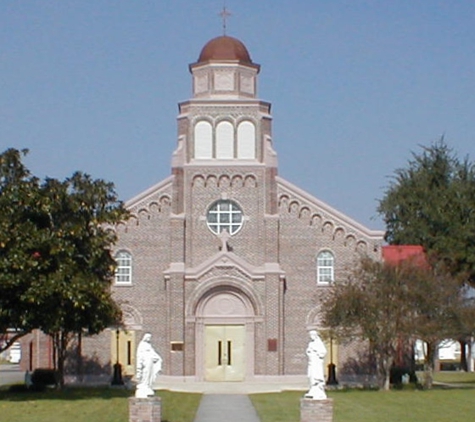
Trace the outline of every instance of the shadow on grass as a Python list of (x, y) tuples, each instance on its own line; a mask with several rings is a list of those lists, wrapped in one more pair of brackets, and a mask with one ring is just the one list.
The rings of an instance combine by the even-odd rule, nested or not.
[(104, 387), (96, 388), (90, 387), (66, 388), (62, 390), (54, 389), (47, 389), (44, 391), (33, 391), (23, 388), (20, 386), (14, 386), (8, 390), (0, 391), (0, 401), (14, 401), (18, 402), (36, 400), (79, 400), (100, 399), (107, 400), (117, 398), (127, 398), (133, 396), (134, 392), (123, 388), (110, 388)]
[[(21, 392), (17, 391), (10, 391), (6, 388), (0, 389), (0, 407), (2, 411), (0, 421), (6, 415), (7, 420), (28, 421), (32, 420), (10, 416), (18, 413), (18, 408), (29, 407), (33, 406), (37, 415), (36, 422), (51, 422), (50, 414), (60, 414), (64, 411), (73, 412), (77, 417), (75, 422), (105, 422), (109, 421), (124, 422), (128, 419), (128, 398), (134, 396), (134, 391), (123, 388), (97, 387), (71, 387), (63, 390), (49, 389), (42, 392), (29, 391), (25, 389)], [(201, 398), (201, 394), (191, 393), (172, 392), (165, 390), (159, 390), (156, 394), (161, 398), (162, 408), (162, 422), (193, 422)], [(95, 416), (91, 417), (89, 412), (86, 418), (75, 413), (84, 408), (94, 409)], [(47, 414), (47, 419), (39, 414)], [(17, 405), (22, 402), (22, 406)], [(111, 406), (115, 409), (111, 411)], [(53, 419), (57, 421), (62, 419)]]

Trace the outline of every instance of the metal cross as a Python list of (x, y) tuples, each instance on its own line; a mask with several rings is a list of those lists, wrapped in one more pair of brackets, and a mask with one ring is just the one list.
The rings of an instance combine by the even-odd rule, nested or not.
[(223, 7), (223, 10), (217, 15), (221, 16), (223, 23), (223, 35), (226, 35), (227, 22), (227, 18), (231, 16), (231, 14), (227, 9), (225, 4)]

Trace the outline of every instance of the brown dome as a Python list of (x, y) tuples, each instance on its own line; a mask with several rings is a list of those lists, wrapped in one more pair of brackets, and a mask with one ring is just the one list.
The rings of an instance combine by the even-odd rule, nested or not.
[(209, 41), (203, 48), (198, 59), (198, 63), (212, 60), (217, 61), (223, 60), (224, 61), (237, 61), (251, 64), (252, 62), (248, 51), (242, 42), (235, 38), (227, 36), (219, 36)]

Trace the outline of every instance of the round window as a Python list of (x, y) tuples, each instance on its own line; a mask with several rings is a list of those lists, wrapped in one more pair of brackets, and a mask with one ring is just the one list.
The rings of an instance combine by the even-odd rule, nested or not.
[(209, 209), (207, 215), (207, 224), (209, 228), (213, 233), (218, 234), (226, 229), (229, 234), (233, 235), (241, 229), (243, 222), (243, 214), (241, 209), (235, 202), (228, 200), (218, 200)]

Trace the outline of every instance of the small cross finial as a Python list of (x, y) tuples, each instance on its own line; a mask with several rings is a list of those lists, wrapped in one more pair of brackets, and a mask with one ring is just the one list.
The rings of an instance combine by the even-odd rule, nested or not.
[(222, 22), (223, 30), (223, 35), (226, 35), (227, 23), (227, 18), (231, 16), (231, 14), (226, 7), (224, 4), (223, 9), (219, 14), (219, 16), (221, 16), (223, 23)]

